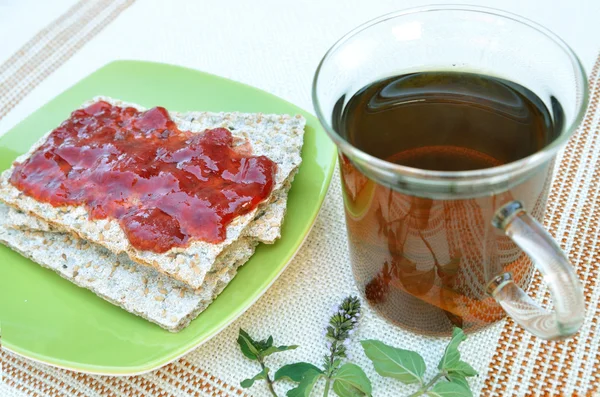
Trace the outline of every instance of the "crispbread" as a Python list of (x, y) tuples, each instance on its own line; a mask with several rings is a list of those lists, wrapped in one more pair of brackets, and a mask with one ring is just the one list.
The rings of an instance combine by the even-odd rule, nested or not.
[[(287, 197), (295, 172), (293, 172), (280, 190), (273, 192), (272, 200), (257, 213), (255, 218), (248, 226), (244, 232), (244, 237), (251, 240), (268, 244), (273, 244), (280, 236), (281, 227), (286, 211)], [(15, 210), (9, 212), (9, 227), (17, 229), (45, 231), (50, 231), (62, 233), (66, 233), (64, 230), (56, 227), (51, 228), (49, 224), (34, 215)], [(0, 206), (4, 204), (0, 200)], [(223, 252), (230, 248), (228, 247)]]
[(233, 243), (227, 254), (222, 256), (215, 263), (214, 269), (208, 273), (200, 289), (192, 290), (184, 284), (168, 277), (149, 267), (139, 265), (133, 262), (124, 254), (116, 255), (99, 245), (75, 238), (71, 235), (53, 231), (51, 226), (43, 221), (26, 215), (4, 205), (0, 204), (0, 241), (16, 251), (45, 267), (55, 271), (61, 276), (79, 286), (90, 290), (101, 297), (172, 332), (179, 331), (205, 309), (233, 278), (238, 268), (250, 258), (257, 243), (247, 238), (243, 238)]
[(250, 223), (244, 232), (244, 236), (266, 244), (273, 244), (281, 235), (281, 226), (286, 213), (288, 193), (291, 187), (291, 183), (297, 171), (294, 171), (280, 190), (274, 193), (271, 201), (268, 205), (263, 207), (256, 215), (255, 219)]
[[(116, 220), (90, 220), (85, 208), (68, 206), (56, 208), (48, 204), (39, 202), (23, 194), (9, 183), (12, 168), (2, 174), (0, 181), (0, 200), (11, 206), (40, 218), (59, 230), (100, 245), (106, 248), (115, 254), (126, 253), (134, 262), (155, 268), (159, 271), (185, 283), (194, 289), (201, 288), (204, 278), (220, 255), (228, 253), (226, 248), (245, 234), (253, 219), (264, 210), (265, 204), (245, 215), (237, 218), (227, 227), (227, 236), (225, 242), (214, 244), (194, 240), (187, 248), (174, 248), (163, 254), (138, 250), (132, 247)], [(208, 128), (225, 127), (231, 130), (234, 137), (249, 141), (254, 155), (264, 155), (279, 164), (274, 192), (282, 188), (299, 167), (301, 160), (300, 153), (302, 145), (305, 121), (301, 116), (230, 113), (190, 112), (185, 113), (171, 112), (171, 116), (180, 129), (201, 132)], [(272, 242), (278, 235), (279, 231), (274, 229), (271, 220), (261, 215), (251, 227), (251, 233), (257, 235), (267, 229), (271, 230), (269, 237), (261, 241)], [(143, 111), (140, 106), (104, 97), (97, 97), (94, 101), (103, 100), (118, 106), (131, 106)], [(44, 138), (27, 154), (16, 160), (23, 161), (46, 139)]]
[[(219, 257), (205, 279), (201, 288), (194, 291), (186, 285), (170, 278), (152, 268), (140, 265), (132, 261), (124, 254), (116, 255), (99, 245), (82, 240), (55, 229), (46, 222), (36, 217), (19, 211), (0, 203), (0, 241), (21, 254), (56, 272), (64, 278), (79, 286), (90, 290), (101, 297), (172, 332), (176, 332), (184, 328), (208, 306), (222, 291), (234, 277), (238, 268), (250, 258), (258, 242), (272, 243), (280, 234), (280, 228), (285, 214), (287, 194), (291, 184), (287, 180), (282, 189), (274, 193), (273, 199), (256, 218), (264, 218), (265, 227), (255, 227), (254, 220), (246, 230), (243, 244), (239, 240), (230, 245)], [(160, 294), (160, 290), (166, 291), (165, 299), (159, 301), (154, 298)], [(78, 275), (74, 276), (74, 266), (78, 266)], [(113, 266), (119, 260), (120, 266)], [(87, 255), (80, 251), (88, 251)], [(93, 259), (86, 262), (88, 257)], [(146, 287), (149, 291), (144, 294)]]
[[(0, 242), (45, 267), (55, 271), (61, 276), (132, 313), (140, 316), (172, 332), (177, 332), (185, 327), (206, 308), (222, 291), (234, 277), (238, 268), (250, 258), (258, 242), (272, 243), (280, 234), (280, 229), (286, 209), (287, 194), (291, 184), (286, 181), (282, 189), (274, 193), (273, 199), (256, 218), (264, 218), (265, 227), (255, 227), (255, 222), (250, 223), (243, 238), (233, 243), (223, 251), (206, 277), (200, 289), (196, 290), (151, 268), (137, 264), (124, 254), (116, 255), (99, 245), (85, 241), (56, 229), (43, 220), (0, 203)], [(164, 300), (155, 300), (161, 290), (166, 291)], [(79, 277), (74, 276), (75, 265), (79, 267), (77, 272)], [(88, 251), (87, 256), (80, 251)], [(114, 267), (117, 260), (121, 264)], [(148, 293), (142, 293), (148, 287)]]

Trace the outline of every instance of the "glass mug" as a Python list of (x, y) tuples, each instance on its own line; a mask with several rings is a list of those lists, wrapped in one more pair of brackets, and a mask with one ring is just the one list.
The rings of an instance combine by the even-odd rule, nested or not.
[[(358, 27), (339, 40), (325, 55), (316, 72), (312, 92), (314, 105), (320, 121), (338, 148), (352, 267), (357, 286), (370, 305), (388, 320), (422, 334), (447, 335), (454, 324), (468, 331), (490, 325), (507, 314), (528, 331), (543, 339), (563, 339), (577, 332), (585, 318), (583, 292), (575, 272), (566, 256), (541, 225), (557, 152), (574, 133), (584, 114), (588, 96), (586, 76), (576, 55), (559, 37), (541, 26), (515, 15), (482, 7), (460, 6), (432, 6), (389, 14)], [(549, 110), (560, 133), (554, 141), (538, 152), (514, 162), (486, 169), (466, 171), (429, 171), (394, 164), (365, 153), (345, 140), (343, 131), (336, 131), (336, 116), (357, 90), (386, 77), (421, 71), (466, 71), (500, 77), (528, 88), (541, 98)], [(543, 308), (526, 294), (534, 266), (540, 271), (553, 299), (554, 309)], [(558, 101), (564, 113), (554, 112)]]

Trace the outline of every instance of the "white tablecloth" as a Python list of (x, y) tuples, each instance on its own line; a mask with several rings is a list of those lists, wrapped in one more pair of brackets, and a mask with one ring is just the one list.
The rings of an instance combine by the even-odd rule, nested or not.
[[(138, 0), (32, 92), (0, 122), (0, 135), (69, 86), (110, 61), (118, 59), (138, 59), (178, 64), (234, 79), (268, 91), (311, 111), (310, 87), (314, 71), (323, 54), (339, 37), (358, 24), (388, 12), (404, 8), (429, 4), (421, 0), (373, 0), (306, 0), (302, 1), (256, 0), (251, 1), (237, 0), (222, 1), (216, 0)], [(490, 0), (486, 1), (460, 1), (466, 4), (482, 5), (499, 8), (519, 14), (546, 26), (561, 36), (580, 56), (586, 68), (591, 68), (599, 49), (600, 25), (600, 2), (596, 0), (578, 0), (569, 2), (558, 0)], [(0, 62), (4, 61), (36, 33), (73, 4), (75, 0), (0, 0)], [(456, 3), (438, 0), (432, 3)]]

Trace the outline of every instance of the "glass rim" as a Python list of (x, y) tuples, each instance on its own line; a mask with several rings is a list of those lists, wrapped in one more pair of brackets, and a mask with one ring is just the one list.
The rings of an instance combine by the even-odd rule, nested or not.
[[(543, 26), (529, 19), (516, 14), (489, 7), (456, 4), (452, 5), (432, 5), (409, 8), (389, 13), (368, 21), (354, 28), (340, 38), (330, 47), (321, 60), (314, 74), (311, 91), (313, 104), (317, 117), (329, 136), (343, 152), (386, 172), (400, 175), (415, 180), (429, 180), (434, 183), (459, 180), (500, 179), (517, 171), (531, 169), (548, 161), (556, 154), (575, 132), (582, 121), (586, 111), (589, 95), (587, 75), (579, 58), (567, 43), (557, 35)], [(487, 14), (517, 22), (541, 33), (547, 37), (562, 49), (573, 65), (577, 81), (581, 83), (582, 91), (581, 102), (572, 121), (562, 129), (561, 134), (551, 143), (539, 151), (521, 159), (499, 166), (476, 170), (460, 171), (439, 171), (414, 168), (389, 162), (369, 154), (357, 148), (342, 137), (325, 119), (317, 93), (317, 88), (321, 70), (332, 54), (350, 39), (366, 29), (391, 19), (407, 15), (437, 11), (461, 11), (482, 14)]]

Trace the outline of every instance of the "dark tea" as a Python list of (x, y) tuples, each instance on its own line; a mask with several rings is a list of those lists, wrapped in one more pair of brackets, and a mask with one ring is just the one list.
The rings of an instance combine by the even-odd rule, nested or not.
[[(519, 287), (527, 287), (532, 273), (532, 262), (515, 244), (491, 224), (497, 209), (517, 196), (535, 219), (542, 221), (550, 179), (550, 165), (543, 171), (509, 191), (468, 199), (438, 199), (393, 189), (363, 176), (345, 156), (341, 155), (342, 180), (353, 269), (358, 285), (365, 297), (376, 310), (391, 321), (420, 333), (447, 334), (453, 324), (471, 331), (496, 321), (506, 314), (486, 292), (486, 285), (496, 275), (509, 271)], [(378, 158), (404, 166), (435, 171), (462, 171), (483, 169), (509, 163), (536, 153), (553, 141), (561, 131), (561, 113), (559, 104), (552, 103), (552, 114), (539, 97), (523, 86), (498, 78), (475, 74), (451, 72), (424, 72), (397, 76), (376, 82), (360, 90), (344, 104), (345, 98), (341, 98), (333, 112), (335, 128), (352, 145)]]

